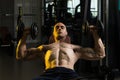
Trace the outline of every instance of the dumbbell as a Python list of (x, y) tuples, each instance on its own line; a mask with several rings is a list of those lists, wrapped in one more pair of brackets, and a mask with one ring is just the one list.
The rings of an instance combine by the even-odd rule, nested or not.
[[(104, 26), (102, 22), (103, 21), (97, 20), (95, 24), (93, 25), (96, 26), (96, 30), (97, 30), (99, 36), (102, 38), (104, 37)], [(88, 35), (90, 31), (89, 24), (87, 21), (83, 23), (82, 28), (82, 32), (85, 34), (83, 35)]]
[(89, 24), (86, 20), (82, 25), (82, 33), (85, 35), (87, 35), (90, 30), (89, 29)]
[[(20, 20), (17, 26), (17, 38), (18, 40), (21, 39), (22, 35), (23, 37), (23, 32), (26, 30), (25, 27), (24, 23), (21, 21)], [(36, 23), (32, 23), (30, 29), (30, 34), (32, 39), (35, 39), (37, 37), (38, 33), (38, 27)]]

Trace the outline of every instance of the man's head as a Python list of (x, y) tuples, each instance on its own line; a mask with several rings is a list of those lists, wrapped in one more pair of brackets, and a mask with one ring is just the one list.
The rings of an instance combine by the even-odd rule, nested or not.
[(68, 33), (67, 32), (66, 26), (61, 22), (59, 22), (55, 24), (53, 32), (54, 37), (57, 39), (65, 38), (66, 37)]

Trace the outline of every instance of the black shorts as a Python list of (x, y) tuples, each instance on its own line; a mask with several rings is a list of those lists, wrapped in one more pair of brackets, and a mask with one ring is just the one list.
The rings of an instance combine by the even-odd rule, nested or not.
[(78, 75), (74, 70), (62, 67), (54, 67), (56, 68), (48, 69), (41, 75), (40, 76), (39, 78), (35, 79), (32, 80), (70, 80), (75, 79), (80, 77)]

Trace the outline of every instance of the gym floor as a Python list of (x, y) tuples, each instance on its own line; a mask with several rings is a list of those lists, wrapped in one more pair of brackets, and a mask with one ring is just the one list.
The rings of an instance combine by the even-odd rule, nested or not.
[[(13, 52), (10, 52), (9, 46), (8, 48), (0, 48), (0, 80), (32, 80), (32, 79), (37, 77), (42, 73), (44, 68), (43, 65), (40, 60), (31, 61), (27, 61), (21, 62), (23, 61), (17, 61), (15, 58), (15, 53), (13, 49)], [(115, 79), (112, 80), (120, 80), (120, 73), (115, 73)], [(84, 78), (86, 79), (80, 79), (83, 80), (100, 80), (98, 79), (90, 79)], [(104, 80), (106, 80), (105, 78)]]
[(43, 67), (40, 61), (39, 60), (31, 61), (27, 61), (21, 62), (23, 61), (17, 61), (15, 58), (15, 52), (12, 52), (11, 54), (9, 47), (5, 48), (1, 48), (0, 51), (0, 80), (32, 80), (34, 78), (38, 77), (41, 73), (43, 69), (42, 67)]

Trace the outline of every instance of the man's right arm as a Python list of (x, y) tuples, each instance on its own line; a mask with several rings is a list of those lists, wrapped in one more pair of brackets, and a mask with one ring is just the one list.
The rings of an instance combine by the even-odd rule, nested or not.
[(16, 59), (18, 60), (22, 59), (25, 60), (29, 60), (34, 59), (39, 57), (41, 52), (43, 51), (43, 46), (41, 46), (37, 48), (29, 48), (27, 49), (26, 43), (27, 37), (29, 33), (30, 32), (24, 32), (22, 37), (19, 41), (17, 45), (16, 52)]

